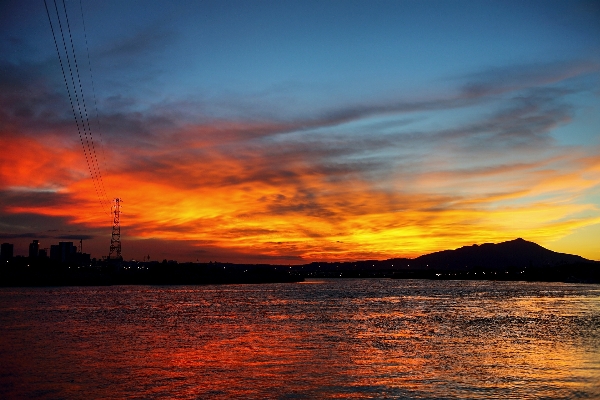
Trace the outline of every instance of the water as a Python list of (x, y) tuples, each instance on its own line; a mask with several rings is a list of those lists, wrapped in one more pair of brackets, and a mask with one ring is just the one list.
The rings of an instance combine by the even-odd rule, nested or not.
[(326, 280), (292, 284), (201, 286), (133, 286), (41, 288), (0, 288), (0, 398), (103, 398), (112, 399), (135, 398), (227, 399), (398, 398), (549, 399), (600, 398), (600, 285), (549, 283), (403, 280)]

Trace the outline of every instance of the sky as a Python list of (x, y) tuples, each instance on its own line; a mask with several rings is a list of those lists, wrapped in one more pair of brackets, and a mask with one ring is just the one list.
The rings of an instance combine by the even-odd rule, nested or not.
[(83, 250), (98, 258), (108, 255), (113, 222), (111, 199), (122, 198), (121, 233), (123, 258), (134, 259), (300, 264), (305, 262), (411, 257), (460, 246), (525, 238), (552, 250), (600, 260), (600, 5), (592, 1), (167, 1), (8, 0), (0, 3), (0, 242), (15, 243), (15, 253), (25, 255), (33, 238), (46, 248), (61, 241), (83, 241)]

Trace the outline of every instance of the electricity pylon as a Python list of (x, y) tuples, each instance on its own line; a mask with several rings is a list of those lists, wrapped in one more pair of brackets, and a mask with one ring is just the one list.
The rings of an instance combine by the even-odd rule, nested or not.
[(112, 211), (114, 217), (113, 222), (112, 234), (108, 259), (122, 260), (121, 251), (120, 228), (120, 206), (121, 198), (115, 198), (113, 202)]

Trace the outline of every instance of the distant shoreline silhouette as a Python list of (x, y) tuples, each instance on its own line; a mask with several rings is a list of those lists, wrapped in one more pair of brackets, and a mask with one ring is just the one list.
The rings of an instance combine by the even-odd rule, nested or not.
[(175, 261), (149, 262), (110, 260), (88, 261), (84, 265), (77, 256), (67, 261), (58, 261), (43, 257), (13, 257), (3, 260), (0, 272), (0, 286), (61, 286), (139, 284), (162, 285), (187, 285), (298, 282), (308, 278), (369, 278), (463, 280), (536, 281), (600, 283), (600, 262), (592, 261), (579, 256), (555, 252), (521, 238), (501, 243), (466, 246), (457, 249), (435, 252), (412, 259), (396, 258), (385, 260), (365, 260), (350, 262), (313, 262), (308, 264), (291, 266), (266, 264), (239, 264), (212, 262), (208, 263), (179, 263)]

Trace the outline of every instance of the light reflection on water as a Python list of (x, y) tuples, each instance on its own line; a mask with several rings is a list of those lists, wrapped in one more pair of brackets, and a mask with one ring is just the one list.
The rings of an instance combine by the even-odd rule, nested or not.
[(600, 291), (597, 285), (509, 282), (397, 280), (322, 280), (301, 284), (205, 286), (134, 286), (0, 289), (0, 398), (291, 398), (600, 398)]

